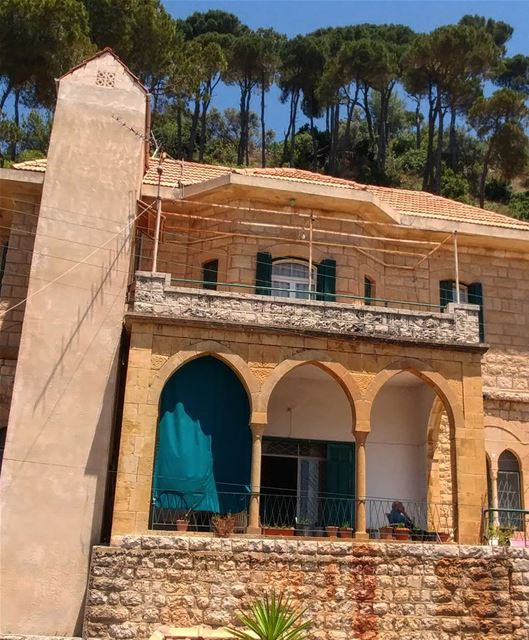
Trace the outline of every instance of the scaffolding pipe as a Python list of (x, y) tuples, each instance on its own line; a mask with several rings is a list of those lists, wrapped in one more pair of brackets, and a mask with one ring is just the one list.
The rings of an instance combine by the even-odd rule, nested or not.
[(455, 276), (456, 296), (456, 300), (457, 304), (460, 304), (460, 298), (459, 275), (459, 265), (458, 254), (457, 233), (457, 229), (454, 233), (454, 248), (455, 270)]
[(157, 204), (156, 213), (156, 223), (155, 230), (153, 251), (152, 272), (153, 274), (157, 272), (157, 262), (159, 246), (159, 240), (161, 223), (161, 219), (162, 203), (160, 195), (161, 183), (161, 179), (163, 170), (160, 162), (157, 167), (158, 177)]
[(312, 299), (311, 290), (312, 292), (312, 283), (313, 277), (312, 273), (313, 257), (313, 216), (311, 215), (309, 222), (309, 261), (308, 268), (309, 266), (308, 279), (308, 283), (309, 299)]

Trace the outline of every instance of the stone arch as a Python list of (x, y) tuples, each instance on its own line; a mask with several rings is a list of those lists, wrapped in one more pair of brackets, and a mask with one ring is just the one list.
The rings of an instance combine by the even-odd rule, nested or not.
[(448, 415), (451, 427), (452, 438), (456, 429), (464, 426), (464, 414), (460, 403), (447, 381), (441, 374), (433, 369), (427, 362), (414, 358), (404, 358), (392, 362), (377, 374), (369, 386), (366, 395), (367, 402), (362, 406), (367, 413), (362, 414), (362, 420), (366, 420), (368, 425), (370, 424), (371, 412), (374, 402), (379, 392), (388, 380), (400, 373), (406, 371), (418, 377), (431, 387), (441, 400)]
[(258, 383), (252, 371), (243, 358), (222, 344), (214, 341), (203, 341), (191, 344), (170, 357), (159, 370), (149, 390), (148, 404), (159, 405), (161, 394), (166, 383), (175, 372), (181, 367), (192, 360), (205, 356), (211, 356), (217, 358), (231, 368), (237, 376), (247, 392), (250, 405), (250, 420), (252, 422), (258, 393)]
[(350, 404), (353, 422), (356, 422), (357, 405), (362, 401), (362, 394), (350, 371), (342, 364), (334, 360), (328, 352), (307, 350), (297, 354), (293, 357), (283, 361), (274, 368), (262, 385), (257, 407), (257, 410), (267, 417), (269, 402), (272, 392), (285, 375), (296, 368), (308, 364), (316, 366), (331, 376), (342, 388)]

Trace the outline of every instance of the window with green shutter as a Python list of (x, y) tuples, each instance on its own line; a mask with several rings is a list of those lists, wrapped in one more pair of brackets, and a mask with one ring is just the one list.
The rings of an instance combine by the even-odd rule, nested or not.
[(318, 264), (317, 269), (316, 299), (323, 301), (334, 301), (336, 297), (336, 261), (332, 259), (324, 259)]
[(258, 252), (256, 258), (256, 276), (255, 293), (259, 295), (271, 295), (272, 277), (272, 254), (268, 252)]
[(483, 289), (482, 284), (478, 282), (468, 285), (468, 300), (469, 304), (479, 305), (479, 328), (480, 342), (484, 342), (485, 340), (484, 306)]
[(373, 305), (373, 299), (375, 296), (375, 282), (366, 275), (364, 278), (364, 305)]

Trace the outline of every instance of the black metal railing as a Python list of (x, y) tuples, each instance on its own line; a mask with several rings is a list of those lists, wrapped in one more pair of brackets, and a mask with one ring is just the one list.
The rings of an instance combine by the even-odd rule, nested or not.
[[(174, 530), (179, 529), (194, 532), (208, 532), (214, 530), (214, 522), (217, 517), (230, 514), (235, 520), (234, 533), (245, 533), (248, 523), (251, 497), (258, 498), (260, 525), (264, 534), (272, 532), (276, 535), (291, 535), (326, 536), (332, 527), (352, 532), (355, 528), (355, 521), (359, 502), (355, 497), (329, 493), (301, 492), (263, 488), (257, 496), (248, 490), (235, 490), (211, 493), (185, 493), (174, 491), (157, 491), (153, 497), (151, 512), (151, 528), (161, 530)], [(371, 539), (405, 539), (443, 542), (453, 539), (454, 527), (452, 506), (448, 504), (429, 503), (409, 500), (399, 501), (410, 526), (392, 521), (392, 510), (395, 500), (382, 498), (369, 498), (361, 502), (365, 507), (367, 530)]]
[(488, 508), (483, 511), (482, 530), (482, 539), (484, 544), (504, 546), (512, 546), (529, 547), (529, 510), (519, 509), (497, 508)]

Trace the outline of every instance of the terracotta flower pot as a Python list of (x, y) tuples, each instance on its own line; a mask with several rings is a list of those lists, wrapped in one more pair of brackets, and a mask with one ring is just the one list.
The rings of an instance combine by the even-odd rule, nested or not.
[(184, 532), (188, 530), (188, 524), (189, 524), (188, 520), (184, 519), (178, 519), (176, 522), (176, 530), (180, 532)]
[(393, 534), (394, 530), (393, 527), (387, 526), (385, 527), (381, 527), (379, 530), (380, 535), (380, 539), (384, 540), (388, 540), (393, 539)]
[(437, 534), (439, 539), (441, 543), (446, 543), (450, 541), (450, 534), (447, 532), (438, 532)]
[(294, 536), (295, 530), (294, 528), (284, 527), (262, 527), (262, 534), (266, 536), (274, 536), (289, 537)]
[(331, 537), (336, 538), (338, 535), (338, 526), (326, 526), (326, 533), (328, 537)]
[(353, 529), (348, 527), (340, 527), (339, 530), (339, 537), (342, 538), (352, 538), (353, 533)]
[(394, 528), (394, 536), (396, 540), (404, 541), (412, 539), (411, 538), (411, 530), (408, 528), (401, 527), (398, 527)]

